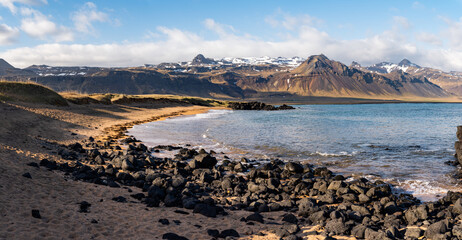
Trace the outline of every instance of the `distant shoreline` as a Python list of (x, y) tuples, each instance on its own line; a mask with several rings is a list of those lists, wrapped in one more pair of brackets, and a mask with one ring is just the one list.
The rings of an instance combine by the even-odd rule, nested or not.
[(216, 98), (214, 99), (225, 101), (245, 101), (243, 102), (256, 101), (263, 102), (267, 104), (280, 105), (284, 104), (291, 105), (320, 105), (343, 104), (375, 104), (398, 103), (462, 103), (462, 97), (453, 96), (453, 97), (430, 98), (410, 96), (397, 97), (391, 98), (367, 97), (368, 96), (360, 97), (343, 97), (321, 96), (302, 96), (294, 94), (282, 92), (261, 92), (242, 98)]

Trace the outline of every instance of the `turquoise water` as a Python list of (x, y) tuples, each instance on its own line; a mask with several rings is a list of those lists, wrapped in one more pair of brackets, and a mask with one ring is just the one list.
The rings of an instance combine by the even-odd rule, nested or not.
[(297, 106), (297, 110), (285, 111), (245, 111), (213, 110), (207, 113), (170, 119), (160, 122), (154, 122), (136, 126), (128, 132), (152, 146), (163, 144), (190, 144), (195, 147), (222, 152), (233, 158), (239, 159), (243, 154), (258, 159), (278, 158), (312, 162), (318, 165), (327, 166), (336, 172), (350, 176), (364, 176), (374, 179), (383, 179), (397, 185), (403, 191), (412, 193), (424, 200), (433, 200), (450, 189), (458, 191), (459, 187), (451, 177), (455, 168), (444, 164), (445, 161), (453, 160), (456, 125), (462, 125), (462, 104), (413, 104), (403, 103), (399, 104), (324, 105), (309, 105)]

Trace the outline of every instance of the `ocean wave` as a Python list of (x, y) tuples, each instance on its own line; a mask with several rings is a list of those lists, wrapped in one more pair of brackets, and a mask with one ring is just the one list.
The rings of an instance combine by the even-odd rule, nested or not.
[(430, 201), (437, 200), (439, 195), (440, 197), (448, 192), (448, 187), (436, 186), (432, 181), (426, 180), (397, 180), (397, 188), (395, 188), (396, 193), (409, 193), (413, 195), (421, 200), (426, 201)]
[(167, 121), (172, 122), (178, 122), (196, 120), (209, 119), (213, 119), (218, 118), (223, 115), (224, 115), (234, 112), (231, 110), (209, 110), (208, 112), (204, 113), (197, 114), (178, 117), (169, 118)]
[(357, 154), (358, 152), (359, 151), (354, 151), (350, 153), (346, 152), (347, 151), (342, 151), (338, 153), (333, 153), (323, 152), (315, 151), (317, 152), (310, 154), (313, 155), (317, 155), (325, 157), (336, 157), (349, 156), (353, 156)]
[(365, 143), (363, 144), (357, 144), (357, 147), (370, 147), (374, 145), (369, 143)]
[(190, 117), (192, 117), (200, 119), (206, 119), (217, 118), (221, 116), (222, 115), (228, 114), (234, 112), (231, 110), (209, 110), (209, 111), (205, 113), (197, 114)]

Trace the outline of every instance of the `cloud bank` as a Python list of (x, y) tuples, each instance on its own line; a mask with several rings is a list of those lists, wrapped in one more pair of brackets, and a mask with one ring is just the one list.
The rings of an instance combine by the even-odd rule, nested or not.
[(185, 30), (160, 26), (141, 34), (139, 41), (131, 42), (96, 44), (79, 44), (76, 36), (83, 34), (93, 35), (98, 30), (92, 25), (96, 23), (111, 23), (110, 15), (99, 10), (94, 3), (88, 2), (69, 16), (75, 25), (70, 27), (56, 24), (51, 16), (47, 16), (36, 10), (24, 7), (19, 10), (14, 4), (19, 2), (29, 4), (46, 4), (46, 1), (18, 0), (0, 0), (0, 4), (8, 8), (13, 13), (20, 13), (22, 17), (20, 28), (0, 24), (0, 45), (10, 44), (17, 40), (20, 30), (31, 37), (46, 41), (35, 46), (11, 48), (0, 52), (0, 56), (18, 67), (26, 67), (33, 64), (42, 64), (64, 66), (84, 65), (89, 66), (139, 66), (146, 63), (155, 64), (166, 62), (188, 61), (199, 53), (215, 58), (232, 57), (270, 56), (275, 57), (281, 56), (290, 57), (294, 56), (307, 57), (311, 55), (323, 53), (330, 58), (348, 64), (352, 61), (357, 61), (364, 65), (368, 65), (383, 61), (399, 62), (404, 57), (422, 66), (428, 66), (445, 70), (462, 70), (462, 19), (455, 20), (440, 18), (447, 26), (439, 34), (414, 31), (413, 23), (403, 16), (393, 16), (389, 29), (366, 37), (346, 40), (333, 37), (327, 32), (322, 30), (323, 20), (306, 15), (294, 16), (278, 10), (275, 14), (262, 19), (275, 33), (279, 40), (266, 40), (248, 33), (242, 33), (233, 26), (220, 23), (212, 19), (203, 19), (203, 32), (214, 33), (212, 38)]

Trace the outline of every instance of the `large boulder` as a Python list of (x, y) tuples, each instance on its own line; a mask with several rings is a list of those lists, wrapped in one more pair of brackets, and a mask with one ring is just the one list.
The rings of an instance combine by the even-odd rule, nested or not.
[(349, 230), (349, 227), (346, 225), (345, 224), (342, 219), (334, 219), (336, 220), (331, 220), (326, 223), (325, 228), (328, 233), (333, 233), (336, 235), (347, 235)]
[(198, 213), (203, 215), (207, 217), (210, 217), (215, 218), (217, 215), (217, 210), (215, 206), (211, 206), (203, 203), (198, 203), (200, 204), (196, 204), (194, 207), (193, 213)]
[(457, 126), (457, 130), (456, 135), (459, 140), (462, 141), (462, 126)]
[(443, 220), (434, 223), (429, 226), (425, 232), (425, 236), (429, 239), (435, 239), (438, 235), (446, 233), (448, 230), (448, 225), (447, 220)]
[(210, 169), (214, 167), (217, 163), (217, 161), (215, 157), (213, 157), (206, 153), (201, 153), (203, 154), (196, 155), (193, 160), (192, 159), (189, 163), (189, 165), (192, 169), (203, 168), (208, 168)]
[(302, 165), (298, 164), (299, 163), (290, 162), (285, 165), (285, 169), (293, 173), (303, 173), (304, 170)]
[(300, 212), (306, 212), (310, 213), (316, 210), (316, 207), (317, 205), (315, 200), (311, 198), (304, 198), (297, 202), (298, 206)]
[(457, 214), (462, 214), (462, 198), (459, 198), (454, 204), (453, 208), (453, 212)]
[(122, 166), (121, 166), (123, 170), (129, 171), (134, 170), (134, 167), (132, 163), (126, 159), (125, 158), (122, 162)]
[(456, 156), (459, 164), (462, 165), (461, 162), (462, 164), (462, 141), (456, 141), (454, 147), (455, 145)]

